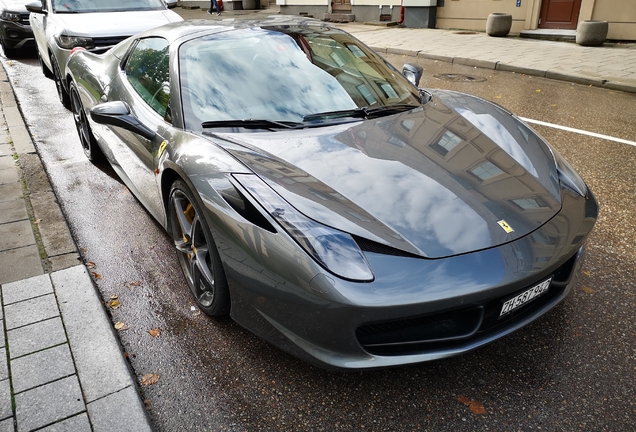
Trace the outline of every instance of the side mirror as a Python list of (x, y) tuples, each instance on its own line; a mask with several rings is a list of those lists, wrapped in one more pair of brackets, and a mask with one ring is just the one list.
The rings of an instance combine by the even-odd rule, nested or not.
[(43, 11), (42, 7), (42, 3), (39, 1), (35, 2), (32, 2), (25, 4), (26, 9), (31, 13), (35, 13), (46, 14), (46, 11)]
[(423, 74), (423, 68), (420, 66), (408, 63), (403, 66), (402, 73), (403, 76), (416, 87), (418, 87), (421, 78)]
[(155, 138), (156, 133), (142, 124), (138, 119), (131, 114), (128, 106), (123, 101), (115, 101), (98, 104), (90, 110), (91, 119), (97, 123), (107, 125), (120, 127), (124, 129), (140, 135), (146, 139), (151, 140)]

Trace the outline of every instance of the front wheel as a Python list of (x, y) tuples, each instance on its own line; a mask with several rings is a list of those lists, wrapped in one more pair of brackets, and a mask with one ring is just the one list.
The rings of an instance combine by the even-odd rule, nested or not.
[(70, 110), (71, 106), (69, 93), (65, 89), (63, 85), (61, 73), (59, 66), (54, 56), (52, 55), (50, 56), (51, 62), (53, 69), (54, 79), (59, 99), (62, 104), (65, 108)]
[(207, 314), (211, 316), (223, 316), (228, 314), (230, 309), (230, 299), (228, 286), (223, 267), (215, 244), (201, 209), (187, 185), (181, 181), (175, 181), (171, 187), (169, 203), (169, 215), (170, 225), (178, 258), (185, 277), (198, 306)]
[(103, 159), (103, 155), (92, 132), (77, 89), (74, 84), (71, 84), (70, 89), (70, 94), (71, 108), (75, 125), (84, 153), (89, 160), (94, 163)]
[(48, 67), (44, 62), (40, 53), (39, 48), (36, 48), (39, 63), (43, 74), (46, 78), (53, 79), (54, 77), (53, 73), (51, 71)]
[(0, 38), (0, 44), (2, 47), (5, 57), (9, 58), (13, 58), (15, 55), (16, 54), (16, 50), (8, 47), (3, 39)]

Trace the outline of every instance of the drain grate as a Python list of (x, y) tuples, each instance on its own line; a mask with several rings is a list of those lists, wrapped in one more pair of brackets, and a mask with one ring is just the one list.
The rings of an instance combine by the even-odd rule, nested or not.
[(461, 74), (434, 74), (434, 78), (447, 81), (464, 82), (483, 82), (487, 80), (485, 77), (471, 75)]

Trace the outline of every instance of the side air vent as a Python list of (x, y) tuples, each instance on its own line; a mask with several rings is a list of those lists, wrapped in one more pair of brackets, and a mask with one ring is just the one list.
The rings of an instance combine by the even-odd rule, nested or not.
[(238, 213), (245, 219), (251, 223), (261, 228), (273, 233), (277, 232), (270, 222), (266, 219), (258, 209), (235, 188), (231, 186), (220, 191), (220, 194), (225, 201)]
[(403, 251), (399, 249), (372, 241), (358, 236), (352, 236), (362, 251), (375, 253), (388, 255), (408, 257), (417, 258), (424, 258), (418, 255)]

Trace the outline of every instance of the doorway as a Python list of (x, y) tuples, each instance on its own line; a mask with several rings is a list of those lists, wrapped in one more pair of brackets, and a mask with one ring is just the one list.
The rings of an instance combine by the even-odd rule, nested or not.
[(581, 0), (543, 0), (541, 6), (540, 18), (538, 27), (546, 29), (568, 29), (575, 30), (577, 26), (581, 4)]

